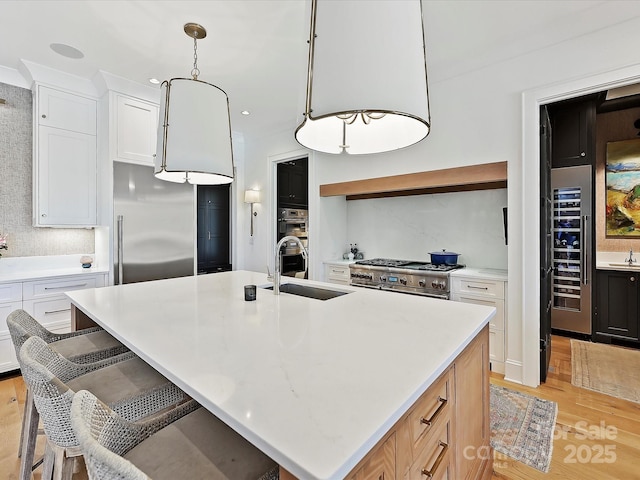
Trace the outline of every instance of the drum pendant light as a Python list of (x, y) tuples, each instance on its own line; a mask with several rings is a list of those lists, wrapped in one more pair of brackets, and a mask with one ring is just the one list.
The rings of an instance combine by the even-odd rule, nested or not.
[(422, 4), (420, 0), (378, 0), (374, 1), (352, 0), (312, 0), (306, 97), (304, 118), (295, 133), (296, 140), (305, 147), (325, 153), (369, 154), (390, 151), (417, 143), (428, 135), (430, 128), (430, 118), (424, 34), (422, 16)]
[(154, 173), (157, 178), (178, 183), (188, 182), (192, 184), (224, 184), (233, 182), (234, 172), (228, 97), (224, 91), (216, 86), (198, 79), (199, 71), (197, 64), (197, 40), (206, 38), (206, 30), (200, 25), (188, 22), (184, 27), (185, 33), (194, 39), (194, 64), (191, 74), (193, 78), (174, 78), (161, 84), (161, 100), (157, 150)]

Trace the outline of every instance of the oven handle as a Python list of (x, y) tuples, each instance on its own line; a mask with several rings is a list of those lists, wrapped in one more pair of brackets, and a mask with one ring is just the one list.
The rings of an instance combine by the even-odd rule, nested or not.
[(279, 221), (283, 223), (290, 224), (305, 224), (309, 221), (305, 218), (280, 218)]

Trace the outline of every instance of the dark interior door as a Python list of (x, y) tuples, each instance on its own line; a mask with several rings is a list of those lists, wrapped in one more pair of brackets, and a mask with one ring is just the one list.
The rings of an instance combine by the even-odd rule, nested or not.
[(552, 205), (551, 172), (551, 149), (552, 135), (550, 119), (546, 105), (540, 108), (540, 237), (540, 266), (541, 270), (540, 291), (540, 379), (543, 383), (546, 379), (549, 365), (551, 350), (551, 310), (552, 302), (551, 297), (553, 268), (552, 255), (553, 236), (552, 231)]
[(209, 273), (219, 271), (231, 270), (230, 257), (230, 185), (198, 185), (198, 273)]

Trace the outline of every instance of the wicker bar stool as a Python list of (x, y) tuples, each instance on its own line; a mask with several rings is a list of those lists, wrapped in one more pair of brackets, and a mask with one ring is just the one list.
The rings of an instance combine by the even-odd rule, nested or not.
[(48, 480), (53, 474), (55, 479), (71, 479), (75, 457), (81, 455), (76, 438), (69, 421), (71, 403), (74, 392), (83, 389), (89, 390), (125, 418), (134, 421), (159, 412), (190, 399), (181, 390), (131, 352), (91, 363), (80, 364), (69, 361), (53, 349), (39, 337), (31, 337), (24, 342), (19, 354), (23, 376), (33, 395), (33, 400), (42, 420), (47, 440), (42, 478)]
[(83, 452), (89, 476), (93, 480), (173, 480), (179, 478), (217, 480), (276, 480), (280, 477), (278, 465), (225, 424), (194, 401), (188, 402), (163, 415), (139, 422), (131, 422), (124, 419), (88, 391), (80, 391), (74, 395), (71, 410), (71, 422)]
[[(40, 337), (62, 355), (76, 363), (90, 363), (117, 355), (128, 351), (128, 349), (107, 332), (98, 327), (68, 333), (56, 334), (46, 329), (34, 318), (24, 310), (18, 309), (9, 314), (7, 321), (8, 327), (16, 353), (16, 356), (19, 360), (19, 350), (26, 339), (32, 336)], [(33, 400), (30, 390), (27, 389), (27, 395), (22, 423), (18, 455), (21, 459), (20, 473), (19, 480), (29, 480), (34, 466), (35, 449), (38, 432), (39, 415), (33, 404)]]

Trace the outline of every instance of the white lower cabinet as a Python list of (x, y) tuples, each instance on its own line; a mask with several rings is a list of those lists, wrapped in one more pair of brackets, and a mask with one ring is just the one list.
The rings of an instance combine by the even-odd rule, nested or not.
[(0, 373), (16, 369), (18, 365), (13, 344), (6, 323), (6, 318), (12, 311), (22, 308), (50, 331), (57, 333), (69, 332), (71, 325), (71, 302), (63, 292), (74, 290), (106, 286), (106, 273), (98, 274), (74, 275), (61, 277), (51, 277), (37, 280), (0, 284)]
[(498, 271), (463, 269), (451, 275), (451, 300), (467, 303), (496, 307), (496, 314), (490, 322), (489, 326), (490, 346), (489, 344), (491, 370), (504, 374), (505, 370), (507, 329), (506, 292), (506, 272)]
[(350, 269), (349, 265), (354, 261), (336, 261), (334, 262), (325, 262), (325, 276), (324, 281), (331, 283), (346, 285), (350, 285)]
[(17, 364), (14, 347), (10, 336), (6, 322), (6, 317), (14, 310), (22, 307), (22, 283), (9, 283), (7, 284), (0, 284), (0, 319), (3, 321), (0, 324), (0, 373), (17, 368)]

